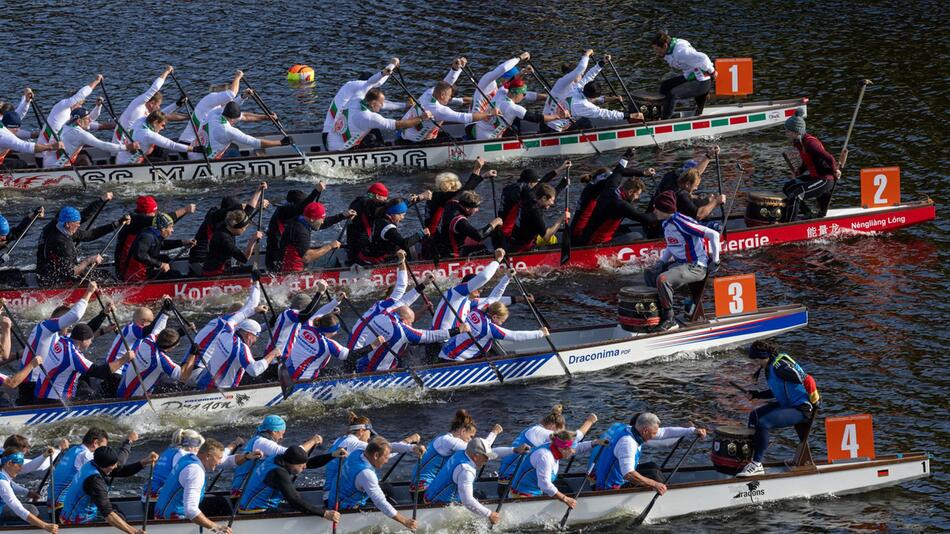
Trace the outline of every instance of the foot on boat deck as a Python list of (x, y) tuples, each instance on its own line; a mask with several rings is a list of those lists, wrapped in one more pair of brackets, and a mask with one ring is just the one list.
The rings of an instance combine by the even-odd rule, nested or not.
[(752, 461), (745, 466), (742, 470), (735, 475), (737, 478), (757, 476), (764, 475), (765, 471), (763, 465), (758, 462)]
[(675, 318), (669, 318), (662, 321), (657, 327), (657, 331), (671, 331), (679, 328), (679, 324)]

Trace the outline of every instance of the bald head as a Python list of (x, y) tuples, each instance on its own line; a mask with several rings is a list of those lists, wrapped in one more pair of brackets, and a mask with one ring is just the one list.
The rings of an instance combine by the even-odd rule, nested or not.
[(147, 326), (154, 321), (154, 314), (149, 308), (145, 307), (139, 307), (135, 309), (133, 316), (133, 320), (138, 326), (143, 327)]
[(403, 323), (409, 325), (413, 324), (415, 319), (415, 315), (413, 311), (410, 307), (406, 306), (402, 306), (396, 310), (396, 312), (400, 318)]

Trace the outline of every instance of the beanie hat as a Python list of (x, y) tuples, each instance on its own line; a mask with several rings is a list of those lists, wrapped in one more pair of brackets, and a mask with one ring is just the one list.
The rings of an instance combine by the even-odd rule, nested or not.
[(307, 453), (300, 445), (294, 446), (287, 449), (282, 456), (283, 459), (286, 464), (304, 464), (308, 462), (308, 457)]
[(681, 174), (686, 172), (691, 169), (697, 167), (699, 164), (698, 160), (693, 159), (685, 161), (680, 170)]
[(155, 212), (158, 208), (158, 204), (156, 200), (153, 196), (144, 195), (138, 197), (136, 201), (136, 212), (144, 214)]
[(666, 213), (672, 213), (676, 212), (676, 197), (672, 191), (665, 191), (656, 197), (654, 204), (656, 210)]
[(63, 224), (67, 223), (76, 222), (81, 222), (81, 217), (80, 212), (76, 208), (69, 206), (64, 206), (60, 211), (58, 215), (58, 222)]
[(257, 429), (258, 432), (273, 431), (282, 431), (286, 430), (286, 423), (284, 419), (277, 415), (267, 415)]
[(155, 216), (153, 224), (156, 228), (160, 229), (164, 229), (174, 224), (174, 221), (171, 216), (166, 213), (160, 213)]
[(402, 200), (386, 209), (386, 213), (389, 215), (405, 214), (408, 210), (408, 206), (405, 201)]
[(287, 193), (286, 200), (288, 203), (295, 204), (302, 202), (306, 197), (304, 192), (296, 189), (292, 189)]
[(803, 117), (804, 113), (801, 109), (797, 109), (794, 115), (788, 118), (785, 122), (785, 130), (796, 133), (800, 135), (804, 135), (806, 131), (806, 124)]
[(325, 218), (326, 210), (323, 204), (318, 202), (310, 202), (304, 209), (303, 214), (305, 218), (313, 220)]
[(261, 325), (256, 321), (252, 319), (246, 319), (237, 325), (237, 329), (248, 332), (254, 335), (259, 335), (261, 332)]
[(232, 196), (226, 196), (221, 199), (221, 203), (220, 205), (221, 209), (227, 212), (243, 208), (240, 201), (236, 198)]
[(117, 451), (112, 447), (107, 445), (105, 446), (101, 446), (96, 449), (93, 454), (93, 459), (96, 465), (100, 468), (106, 468), (117, 464), (119, 457)]
[(0, 237), (9, 235), (10, 231), (10, 226), (8, 220), (0, 214)]
[(385, 185), (380, 182), (376, 182), (371, 185), (366, 192), (373, 194), (383, 197), (388, 197), (389, 193), (388, 189)]
[(519, 182), (539, 182), (540, 178), (535, 170), (530, 168), (527, 168), (522, 171), (520, 175)]
[(239, 104), (235, 101), (231, 101), (226, 104), (222, 112), (222, 116), (229, 119), (238, 119), (241, 115), (241, 109)]

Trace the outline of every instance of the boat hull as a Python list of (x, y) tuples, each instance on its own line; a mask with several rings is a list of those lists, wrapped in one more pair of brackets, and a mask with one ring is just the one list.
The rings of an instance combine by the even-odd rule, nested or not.
[[(686, 327), (672, 332), (635, 336), (613, 325), (557, 331), (551, 334), (556, 346), (563, 347), (560, 354), (573, 374), (589, 373), (684, 352), (700, 352), (742, 345), (758, 339), (774, 336), (807, 325), (808, 313), (802, 306), (783, 306), (746, 314), (714, 319), (709, 322)], [(286, 399), (279, 385), (274, 383), (239, 387), (220, 394), (216, 392), (188, 392), (153, 396), (152, 401), (157, 415), (212, 415), (238, 409), (245, 410), (270, 407), (286, 401), (333, 401), (350, 394), (367, 391), (418, 388), (417, 377), (427, 390), (447, 390), (498, 385), (500, 381), (485, 358), (459, 363), (451, 362), (417, 367), (414, 375), (406, 369), (329, 378), (295, 384)], [(80, 417), (132, 418), (151, 415), (151, 410), (144, 398), (74, 403), (70, 406), (30, 406), (0, 410), (0, 427), (11, 430), (25, 426), (43, 425)], [(564, 374), (556, 355), (538, 341), (506, 348), (518, 350), (518, 354), (490, 358), (507, 383), (558, 377)]]
[[(736, 135), (759, 129), (780, 125), (797, 110), (807, 111), (807, 98), (708, 107), (704, 116), (653, 122), (645, 126), (627, 124), (590, 129), (583, 132), (554, 133), (523, 135), (520, 142), (514, 138), (486, 141), (466, 141), (450, 144), (419, 146), (391, 146), (342, 152), (321, 152), (318, 132), (293, 133), (298, 142), (308, 153), (308, 157), (322, 173), (338, 168), (365, 169), (394, 166), (417, 169), (427, 169), (482, 158), (489, 162), (499, 162), (521, 158), (534, 158), (574, 156), (596, 153), (594, 145), (601, 151), (608, 151), (715, 136)], [(15, 189), (32, 189), (67, 186), (90, 187), (118, 184), (130, 184), (164, 182), (188, 182), (218, 178), (234, 178), (248, 175), (281, 177), (291, 174), (304, 163), (304, 159), (285, 148), (266, 151), (264, 156), (243, 157), (212, 162), (210, 168), (201, 161), (184, 160), (134, 165), (102, 165), (92, 168), (65, 169), (30, 169), (0, 173), (0, 186)]]

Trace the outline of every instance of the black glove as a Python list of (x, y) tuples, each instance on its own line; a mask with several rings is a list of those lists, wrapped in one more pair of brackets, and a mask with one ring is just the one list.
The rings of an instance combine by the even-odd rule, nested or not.
[(183, 95), (176, 102), (176, 106), (179, 107), (183, 107), (186, 103), (188, 101), (187, 97)]
[(720, 262), (714, 262), (710, 264), (709, 264), (707, 268), (707, 277), (710, 277), (715, 275), (718, 271), (720, 266)]
[(162, 306), (162, 310), (167, 313), (168, 313), (172, 312), (173, 308), (173, 304), (171, 300), (172, 299), (164, 299)]
[(284, 146), (290, 145), (294, 143), (293, 137), (289, 136), (285, 136), (280, 140), (280, 144)]
[(456, 326), (449, 329), (449, 338), (454, 337), (461, 333), (460, 328)]
[(260, 281), (261, 275), (259, 270), (255, 269), (251, 271), (251, 277), (254, 282), (256, 282)]
[(189, 147), (189, 152), (196, 153), (202, 153), (206, 152), (204, 146), (199, 145), (197, 146)]

